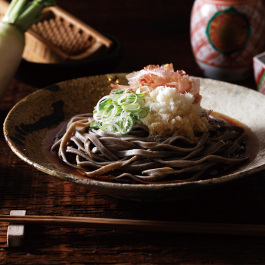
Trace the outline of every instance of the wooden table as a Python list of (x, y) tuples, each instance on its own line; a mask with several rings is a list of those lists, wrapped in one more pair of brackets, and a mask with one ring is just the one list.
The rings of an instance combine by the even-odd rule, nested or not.
[[(9, 149), (1, 133), (0, 144), (0, 214), (8, 214), (13, 209), (26, 209), (28, 215), (58, 215), (159, 220), (256, 224), (265, 224), (265, 172), (263, 172), (196, 196), (172, 202), (144, 203), (120, 200), (91, 192), (85, 188), (53, 177), (38, 171), (22, 161)], [(178, 234), (163, 232), (124, 231), (103, 229), (59, 227), (57, 226), (27, 225), (24, 243), (20, 248), (8, 248), (6, 242), (7, 223), (0, 223), (0, 264), (265, 264), (265, 237), (221, 235), (208, 235)], [(184, 69), (191, 75), (202, 76), (194, 61), (190, 46), (189, 35), (189, 17), (193, 1), (171, 0), (150, 1), (146, 0), (122, 1), (112, 1), (62, 0), (57, 3), (63, 8), (100, 31), (109, 33), (119, 39), (123, 46), (124, 52), (120, 66), (112, 72), (127, 72), (140, 69), (149, 64), (161, 64), (171, 62), (178, 68)], [(0, 107), (0, 118), (2, 124), (7, 113), (15, 103), (36, 89), (14, 78)], [(253, 77), (240, 83), (251, 88), (255, 88)]]

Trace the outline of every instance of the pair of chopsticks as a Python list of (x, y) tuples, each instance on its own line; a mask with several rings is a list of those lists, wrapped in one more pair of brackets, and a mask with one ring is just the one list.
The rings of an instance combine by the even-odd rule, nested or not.
[(31, 215), (27, 216), (9, 215), (0, 215), (0, 222), (6, 222), (14, 224), (36, 224), (62, 226), (73, 226), (95, 228), (103, 229), (126, 230), (156, 231), (172, 232), (194, 234), (210, 234), (233, 235), (263, 236), (265, 236), (265, 225), (241, 224), (210, 223), (190, 222), (159, 221), (149, 220), (116, 219), (106, 218), (80, 217), (54, 216), (47, 216)]

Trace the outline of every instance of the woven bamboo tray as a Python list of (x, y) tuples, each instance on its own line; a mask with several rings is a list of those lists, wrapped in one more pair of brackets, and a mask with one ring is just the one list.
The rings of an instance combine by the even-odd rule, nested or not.
[[(60, 63), (70, 61), (81, 60), (93, 56), (106, 54), (112, 45), (112, 41), (78, 19), (57, 6), (47, 8), (43, 11), (43, 15), (39, 22), (33, 25), (31, 29), (26, 32), (25, 37), (25, 47), (23, 57), (27, 61), (39, 63)], [(5, 1), (0, 0), (0, 16), (3, 16), (8, 7), (9, 3)]]

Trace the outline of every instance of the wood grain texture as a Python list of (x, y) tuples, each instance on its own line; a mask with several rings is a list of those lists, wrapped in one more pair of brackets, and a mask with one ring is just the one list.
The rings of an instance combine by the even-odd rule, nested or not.
[[(7, 159), (1, 159), (0, 169), (4, 168), (9, 163), (9, 171), (1, 171), (0, 186), (0, 197), (1, 213), (8, 214), (10, 208), (27, 209), (28, 214), (60, 215), (122, 218), (187, 221), (199, 221), (253, 223), (265, 224), (264, 201), (263, 193), (265, 186), (262, 176), (253, 176), (251, 180), (243, 180), (237, 183), (232, 183), (223, 188), (180, 201), (167, 203), (145, 203), (145, 204), (123, 201), (88, 192), (85, 188), (50, 177), (31, 168), (16, 157), (6, 148)], [(250, 237), (182, 235), (163, 233), (129, 231), (125, 232), (83, 228), (67, 228), (40, 226), (26, 226), (25, 242), (21, 249), (16, 251), (6, 248), (6, 234), (7, 224), (1, 224), (0, 241), (0, 257), (4, 264), (53, 264), (105, 264), (129, 263), (184, 264), (203, 264), (207, 263), (226, 264), (262, 264), (265, 260), (264, 248), (265, 238)], [(1, 138), (1, 150), (5, 144)]]
[[(265, 176), (264, 172), (198, 195), (173, 202), (163, 203), (144, 203), (124, 201), (90, 192), (87, 188), (61, 180), (38, 171), (20, 160), (8, 147), (1, 131), (0, 144), (0, 214), (8, 214), (13, 209), (25, 209), (29, 215), (58, 215), (77, 216), (175, 221), (190, 221), (259, 224), (265, 224)], [(109, 230), (86, 228), (67, 228), (32, 225), (25, 226), (24, 246), (15, 250), (7, 247), (6, 242), (7, 223), (0, 223), (0, 264), (265, 264), (265, 238), (251, 237), (173, 234), (162, 232), (145, 232)], [(145, 0), (123, 1), (119, 0), (109, 1), (104, 0), (94, 1), (81, 0), (77, 2), (72, 0), (58, 0), (58, 5), (101, 32), (106, 32), (118, 38), (123, 45), (124, 52), (122, 61), (119, 67), (112, 71), (125, 72), (139, 69), (151, 63), (158, 64), (172, 62), (176, 68), (182, 68), (192, 75), (202, 76), (193, 58), (189, 40), (189, 18), (193, 1), (172, 0), (156, 1)], [(7, 92), (4, 100), (0, 105), (0, 119), (2, 124), (6, 115), (13, 105), (36, 89), (14, 79)], [(253, 78), (245, 81), (243, 85), (254, 88)]]

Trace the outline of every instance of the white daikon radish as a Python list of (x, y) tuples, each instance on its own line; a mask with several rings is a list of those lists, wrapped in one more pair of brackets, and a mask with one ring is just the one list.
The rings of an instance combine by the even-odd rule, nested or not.
[(2, 101), (4, 94), (16, 72), (17, 69), (21, 61), (24, 48), (25, 44), (25, 39), (24, 34), (33, 24), (39, 20), (41, 13), (44, 8), (48, 6), (55, 5), (55, 0), (35, 0), (31, 1), (23, 0), (13, 0), (10, 4), (0, 24), (0, 102)]

